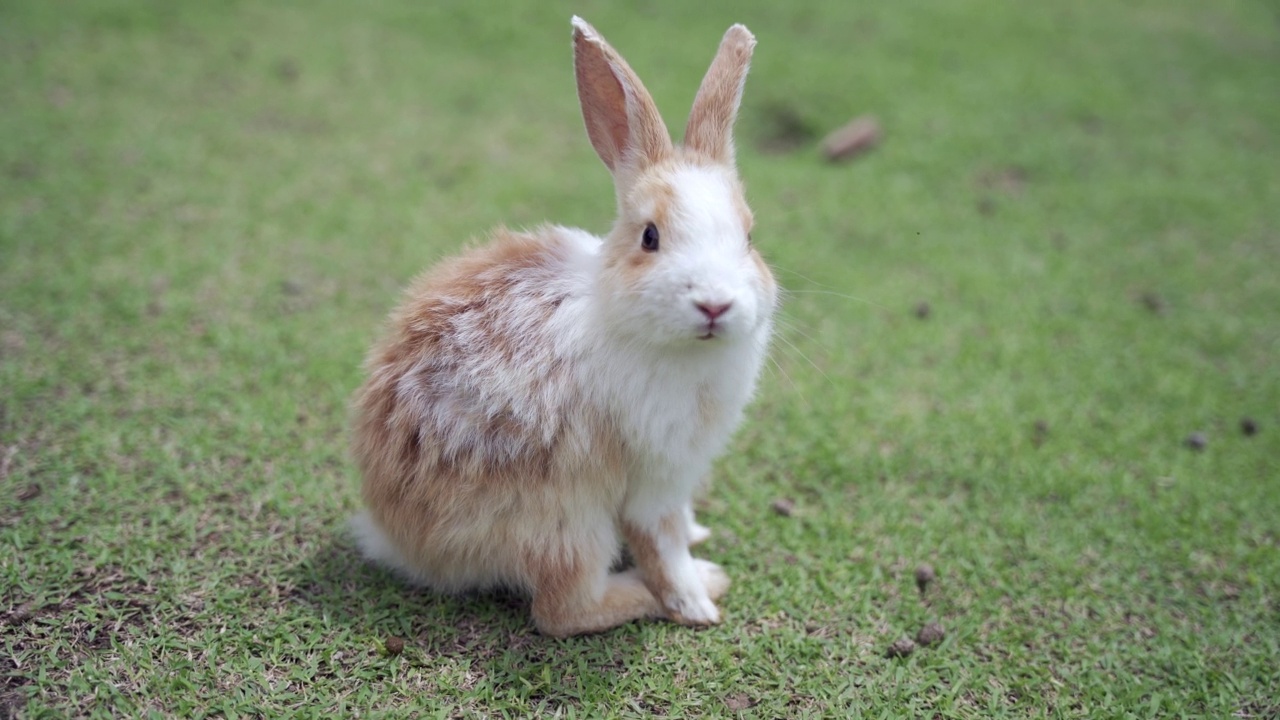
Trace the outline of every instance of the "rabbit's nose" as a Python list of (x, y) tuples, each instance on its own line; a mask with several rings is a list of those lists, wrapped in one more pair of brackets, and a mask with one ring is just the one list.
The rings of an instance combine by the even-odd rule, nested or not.
[(713, 321), (726, 313), (732, 307), (732, 302), (717, 303), (699, 302), (695, 302), (696, 307), (706, 316), (709, 321)]

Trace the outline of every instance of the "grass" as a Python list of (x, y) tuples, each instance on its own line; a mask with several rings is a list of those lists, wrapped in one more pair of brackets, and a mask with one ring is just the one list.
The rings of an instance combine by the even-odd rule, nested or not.
[[(982, 0), (912, 3), (539, 4), (370, 2), (181, 3), (80, 0), (65, 3), (9, 2), (0, 7), (0, 637), (0, 717), (421, 714), (428, 716), (1276, 717), (1280, 711), (1280, 257), (1280, 18), (1273, 3), (1246, 0), (1013, 4)], [(359, 501), (345, 447), (345, 406), (378, 325), (411, 275), (497, 223), (526, 226), (548, 219), (604, 232), (612, 217), (607, 177), (582, 133), (571, 73), (568, 16), (585, 15), (631, 60), (676, 129), (723, 28), (743, 20), (760, 39), (739, 127), (740, 162), (758, 222), (755, 238), (790, 292), (771, 370), (701, 512), (716, 534), (703, 551), (734, 576), (722, 626), (699, 633), (657, 621), (563, 642), (536, 636), (519, 597), (444, 598), (409, 589), (358, 560), (342, 528)], [(859, 113), (879, 115), (884, 143), (862, 159), (832, 167), (816, 156), (820, 134)], [(888, 645), (935, 619), (948, 631), (942, 644), (889, 660)], [(938, 578), (920, 594), (912, 574), (927, 561)], [(795, 500), (789, 518), (770, 509), (776, 498)], [(385, 653), (387, 637), (405, 639), (403, 654)], [(1205, 434), (1201, 452), (1183, 444), (1192, 431)]]

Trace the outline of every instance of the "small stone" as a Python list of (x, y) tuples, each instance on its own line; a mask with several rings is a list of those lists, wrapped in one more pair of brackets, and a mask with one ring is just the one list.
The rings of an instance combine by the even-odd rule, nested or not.
[(789, 498), (780, 498), (773, 501), (771, 506), (774, 512), (781, 516), (788, 517), (792, 516), (795, 508), (795, 504), (793, 500)]
[(1203, 432), (1193, 432), (1184, 439), (1184, 444), (1190, 449), (1197, 452), (1202, 451), (1207, 447), (1207, 438)]
[(945, 631), (941, 625), (935, 622), (930, 622), (921, 628), (916, 637), (916, 643), (922, 647), (926, 647), (934, 645), (941, 642), (945, 636)]
[(26, 502), (36, 498), (41, 494), (42, 490), (41, 486), (36, 483), (30, 483), (19, 490), (16, 494), (16, 498), (22, 502)]
[(929, 303), (925, 301), (921, 301), (915, 306), (914, 313), (917, 318), (923, 320), (928, 319), (931, 313), (931, 307)]
[(915, 578), (918, 589), (921, 593), (925, 592), (929, 584), (937, 577), (934, 568), (929, 564), (925, 563), (918, 566), (915, 572)]
[(403, 640), (397, 637), (392, 636), (386, 638), (384, 642), (385, 649), (388, 655), (397, 656), (403, 652), (405, 644)]
[(912, 654), (916, 648), (916, 643), (909, 638), (903, 637), (892, 644), (886, 652), (886, 657), (891, 658), (897, 658), (906, 657)]
[(1246, 436), (1254, 436), (1258, 431), (1258, 427), (1254, 419), (1247, 417), (1241, 420), (1240, 423), (1241, 432)]
[(880, 140), (881, 132), (879, 124), (875, 117), (869, 115), (856, 118), (847, 124), (829, 134), (823, 141), (823, 152), (827, 159), (833, 162), (857, 155), (874, 147)]

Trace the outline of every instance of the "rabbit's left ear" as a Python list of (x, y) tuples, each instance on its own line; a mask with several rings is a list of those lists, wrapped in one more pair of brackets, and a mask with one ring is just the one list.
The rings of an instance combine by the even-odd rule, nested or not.
[(668, 131), (647, 89), (619, 53), (592, 27), (575, 15), (572, 19), (575, 56), (575, 72), (581, 106), (588, 135), (600, 158), (615, 175), (657, 164), (671, 155), (672, 144)]
[(756, 40), (753, 34), (743, 25), (737, 23), (728, 29), (695, 98), (685, 132), (684, 145), (709, 156), (721, 163), (732, 164), (734, 159), (732, 132)]

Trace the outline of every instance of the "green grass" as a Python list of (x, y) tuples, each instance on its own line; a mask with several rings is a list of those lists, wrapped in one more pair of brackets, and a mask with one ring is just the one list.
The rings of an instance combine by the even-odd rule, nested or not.
[[(372, 715), (420, 710), (425, 716), (1110, 717), (1273, 717), (1280, 714), (1280, 77), (1280, 12), (1267, 1), (806, 3), (462, 4), (399, 2), (32, 2), (0, 5), (0, 716)], [(655, 621), (571, 641), (538, 637), (518, 597), (445, 598), (409, 589), (357, 559), (342, 524), (358, 505), (357, 480), (345, 453), (346, 406), (364, 352), (403, 285), (418, 271), (495, 224), (530, 225), (548, 219), (603, 232), (611, 220), (612, 192), (581, 128), (571, 70), (568, 16), (584, 14), (630, 59), (677, 130), (723, 28), (742, 20), (760, 39), (739, 126), (740, 162), (758, 222), (755, 238), (790, 293), (772, 367), (701, 512), (717, 534), (702, 551), (734, 577), (721, 627), (698, 632)], [(863, 112), (879, 116), (886, 138), (870, 155), (837, 167), (818, 159), (820, 134)], [(887, 646), (933, 619), (947, 628), (944, 643), (888, 660)], [(912, 575), (925, 561), (939, 578), (921, 596)], [(771, 510), (775, 498), (795, 499), (792, 517)], [(382, 652), (389, 636), (407, 641), (399, 657)], [(1183, 444), (1197, 430), (1208, 439), (1200, 453)]]

